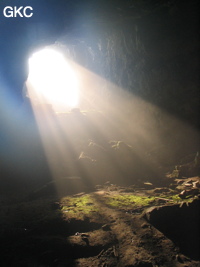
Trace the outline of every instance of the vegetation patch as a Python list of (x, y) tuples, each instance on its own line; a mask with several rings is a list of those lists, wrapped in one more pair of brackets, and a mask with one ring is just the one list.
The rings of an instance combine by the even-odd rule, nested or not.
[[(82, 195), (84, 196), (72, 197), (68, 196), (63, 198), (60, 202), (61, 206), (61, 211), (64, 216), (68, 219), (72, 219), (73, 218), (79, 220), (86, 220), (84, 219), (89, 218), (92, 220), (100, 219), (101, 217), (102, 210), (100, 203), (104, 203), (108, 207), (116, 209), (127, 209), (144, 208), (150, 206), (159, 205), (157, 200), (162, 200), (173, 204), (178, 203), (182, 204), (183, 200), (179, 196), (178, 194), (162, 194), (154, 196), (153, 194), (147, 196), (143, 195), (123, 194), (112, 193), (100, 197), (97, 201), (92, 195), (88, 194)], [(188, 203), (192, 201), (192, 199), (187, 199), (183, 201)]]
[[(174, 194), (176, 195), (164, 196), (164, 197), (168, 198), (170, 200), (174, 203), (182, 203), (183, 201), (183, 199), (180, 198), (179, 194)], [(193, 198), (186, 198), (185, 200), (184, 198), (184, 202), (187, 203), (191, 203), (193, 200)]]
[(150, 197), (131, 195), (125, 194), (123, 195), (117, 194), (106, 198), (106, 199), (105, 203), (114, 208), (122, 208), (126, 207), (132, 208), (139, 207), (143, 207), (147, 206), (155, 200), (155, 197)]
[(83, 219), (86, 217), (84, 216), (90, 217), (90, 215), (94, 215), (94, 213), (98, 213), (99, 211), (98, 206), (93, 203), (94, 201), (90, 195), (87, 194), (79, 197), (64, 197), (61, 202), (62, 206), (62, 210), (63, 214), (67, 215), (67, 217), (72, 218)]

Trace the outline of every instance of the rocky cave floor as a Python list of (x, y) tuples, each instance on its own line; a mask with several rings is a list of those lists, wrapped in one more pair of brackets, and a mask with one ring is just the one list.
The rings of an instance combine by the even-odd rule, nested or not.
[(0, 223), (1, 249), (0, 266), (7, 266), (81, 266), (85, 267), (96, 266), (106, 267), (110, 266), (159, 267), (157, 266), (195, 267), (200, 266), (199, 217), (199, 188), (200, 180), (199, 176), (189, 178), (179, 179), (174, 174), (165, 178), (164, 186), (156, 187), (151, 183), (145, 183), (126, 187), (113, 184), (108, 182), (102, 185), (97, 185), (91, 192), (84, 192), (59, 198), (54, 195), (49, 195), (25, 198), (13, 194), (10, 198), (2, 195)]

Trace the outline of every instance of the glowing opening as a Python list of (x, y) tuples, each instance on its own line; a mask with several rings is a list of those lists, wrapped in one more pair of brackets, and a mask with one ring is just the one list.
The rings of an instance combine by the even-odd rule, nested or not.
[(59, 52), (51, 48), (46, 48), (33, 54), (29, 60), (29, 74), (27, 82), (27, 87), (32, 89), (28, 93), (30, 98), (34, 98), (40, 103), (46, 103), (50, 104), (55, 107), (55, 106), (60, 105), (72, 108), (73, 107), (77, 106), (78, 102), (79, 95), (78, 88), (78, 81), (76, 76), (72, 68), (63, 55)]

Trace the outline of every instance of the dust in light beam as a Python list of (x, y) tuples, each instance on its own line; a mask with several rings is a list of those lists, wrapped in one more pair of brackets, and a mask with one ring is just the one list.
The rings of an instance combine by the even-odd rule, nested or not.
[[(82, 179), (78, 180), (70, 179), (70, 183), (80, 182), (79, 190), (84, 190), (81, 183), (88, 187), (103, 183), (107, 180), (119, 184), (132, 184), (136, 181), (144, 180), (154, 182), (163, 177), (163, 169), (159, 167), (170, 165), (177, 157), (178, 153), (185, 151), (190, 147), (197, 147), (195, 140), (199, 140), (199, 133), (189, 125), (158, 107), (106, 80), (87, 69), (73, 62), (67, 62), (62, 54), (49, 48), (33, 54), (29, 61), (30, 67), (27, 88), (31, 104), (35, 115), (44, 149), (51, 173), (56, 185), (58, 196), (63, 196), (62, 179), (68, 177), (78, 177)], [(75, 109), (70, 112), (54, 112), (49, 106), (57, 105), (72, 106), (76, 104), (80, 111)], [(112, 143), (120, 141), (131, 147), (131, 158), (126, 151), (126, 145), (124, 151), (119, 147), (113, 147)], [(90, 145), (91, 141), (99, 147), (104, 148), (95, 154), (95, 150)], [(77, 72), (78, 82), (73, 71)], [(86, 155), (84, 159), (81, 155)], [(179, 149), (177, 153), (176, 146)]]

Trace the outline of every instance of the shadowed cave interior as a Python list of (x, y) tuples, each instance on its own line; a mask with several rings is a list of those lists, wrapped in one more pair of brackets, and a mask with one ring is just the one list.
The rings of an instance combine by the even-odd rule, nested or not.
[[(198, 24), (199, 4), (197, 0), (187, 1), (108, 1), (95, 2), (89, 1), (42, 1), (29, 1), (34, 11), (34, 16), (27, 20), (23, 18), (1, 18), (0, 31), (0, 168), (0, 187), (1, 199), (0, 234), (2, 241), (0, 262), (2, 266), (85, 266), (183, 267), (199, 267), (199, 190), (200, 186), (199, 129), (199, 34)], [(36, 54), (44, 49), (55, 50), (59, 55), (59, 60), (51, 58), (50, 54), (43, 58), (38, 53), (39, 62), (34, 65), (38, 77), (33, 83), (30, 62)], [(1, 1), (0, 6), (1, 11), (9, 3)], [(15, 1), (10, 0), (9, 5), (16, 5)], [(18, 5), (23, 5), (23, 1), (19, 1)]]

